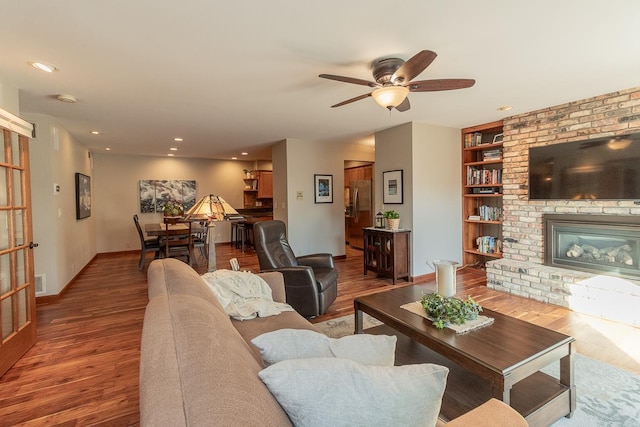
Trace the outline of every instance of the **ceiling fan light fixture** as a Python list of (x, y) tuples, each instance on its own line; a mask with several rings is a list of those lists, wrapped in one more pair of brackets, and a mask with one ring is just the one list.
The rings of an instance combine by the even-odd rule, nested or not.
[(377, 103), (381, 106), (390, 110), (396, 107), (402, 103), (408, 95), (409, 91), (408, 87), (402, 86), (391, 85), (379, 88), (373, 91), (371, 95)]
[(54, 65), (49, 63), (37, 61), (33, 61), (35, 62), (29, 62), (29, 65), (41, 71), (48, 72), (46, 73), (51, 73), (56, 71), (59, 69)]

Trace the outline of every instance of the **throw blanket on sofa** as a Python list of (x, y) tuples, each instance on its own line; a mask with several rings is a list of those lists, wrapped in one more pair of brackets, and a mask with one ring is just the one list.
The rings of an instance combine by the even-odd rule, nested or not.
[(271, 288), (262, 278), (252, 273), (227, 270), (218, 270), (201, 276), (212, 290), (228, 315), (237, 320), (249, 320), (257, 316), (262, 317), (277, 315), (284, 311), (293, 311), (292, 307), (287, 304), (273, 301)]

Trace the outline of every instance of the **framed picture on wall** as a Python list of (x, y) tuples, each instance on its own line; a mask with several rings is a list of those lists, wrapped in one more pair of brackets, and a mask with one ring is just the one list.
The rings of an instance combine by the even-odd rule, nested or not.
[(395, 170), (391, 171), (387, 171), (383, 172), (383, 204), (403, 204), (403, 170)]
[(333, 175), (328, 175), (314, 174), (314, 199), (315, 203), (333, 203)]
[(88, 176), (81, 173), (75, 173), (76, 195), (76, 219), (83, 219), (91, 216), (91, 178)]

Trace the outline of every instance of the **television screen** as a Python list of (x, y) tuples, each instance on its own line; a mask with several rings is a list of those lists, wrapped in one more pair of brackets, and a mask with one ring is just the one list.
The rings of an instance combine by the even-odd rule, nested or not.
[(640, 199), (640, 132), (636, 134), (571, 142), (530, 148), (529, 153), (529, 199), (534, 200), (554, 199), (559, 200), (602, 199), (613, 200)]

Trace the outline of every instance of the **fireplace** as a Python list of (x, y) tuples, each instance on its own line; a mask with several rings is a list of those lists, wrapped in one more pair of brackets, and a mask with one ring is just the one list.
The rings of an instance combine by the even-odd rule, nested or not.
[(619, 275), (625, 277), (640, 278), (640, 216), (625, 216), (591, 215), (586, 214), (578, 215), (543, 215), (545, 234), (545, 244), (544, 255), (545, 265), (584, 271)]

